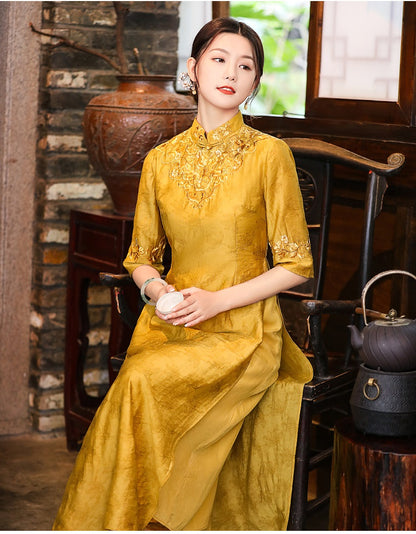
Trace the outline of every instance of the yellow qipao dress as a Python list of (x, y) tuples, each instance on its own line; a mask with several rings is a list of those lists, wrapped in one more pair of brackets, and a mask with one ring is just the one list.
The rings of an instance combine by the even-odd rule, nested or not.
[[(140, 530), (153, 518), (172, 530), (277, 530), (286, 528), (290, 503), (298, 420), (303, 386), (312, 376), (311, 365), (285, 331), (276, 297), (225, 312), (192, 328), (170, 325), (156, 317), (154, 306), (146, 305), (138, 321), (121, 371), (104, 399), (85, 438), (53, 528), (69, 530)], [(284, 142), (246, 126), (239, 112), (228, 122), (207, 134), (195, 119), (191, 128), (149, 152), (143, 167), (130, 249), (124, 264), (131, 274), (138, 265), (150, 264), (162, 272), (162, 257), (167, 241), (172, 248), (172, 264), (166, 280), (179, 290), (194, 286), (213, 292), (257, 277), (269, 268), (266, 258), (267, 246), (272, 248), (275, 263), (306, 277), (312, 277), (312, 258), (297, 177), (291, 152)]]

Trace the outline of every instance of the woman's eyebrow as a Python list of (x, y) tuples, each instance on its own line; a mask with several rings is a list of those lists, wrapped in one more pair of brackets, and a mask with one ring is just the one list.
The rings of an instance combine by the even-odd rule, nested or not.
[[(216, 49), (211, 49), (210, 52), (221, 52), (229, 55), (230, 53), (228, 50), (220, 48), (214, 48)], [(244, 55), (240, 57), (246, 59), (248, 59), (254, 61), (253, 57), (249, 55)]]

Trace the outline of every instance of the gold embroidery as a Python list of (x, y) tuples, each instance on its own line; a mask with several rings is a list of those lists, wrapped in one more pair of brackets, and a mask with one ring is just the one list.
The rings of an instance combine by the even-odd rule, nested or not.
[(160, 240), (158, 245), (157, 245), (151, 249), (148, 247), (146, 249), (139, 245), (137, 238), (132, 243), (129, 249), (126, 260), (135, 263), (140, 263), (140, 262), (144, 256), (153, 263), (162, 263), (164, 253), (166, 245), (166, 238), (164, 235)]
[(293, 242), (290, 243), (288, 237), (285, 235), (281, 237), (280, 241), (270, 243), (270, 247), (271, 247), (275, 255), (276, 261), (280, 261), (285, 258), (297, 258), (302, 259), (308, 255), (309, 255), (311, 249), (310, 240), (308, 239), (305, 241), (299, 243)]
[(206, 204), (215, 192), (219, 185), (225, 182), (233, 172), (241, 167), (245, 153), (255, 151), (255, 142), (264, 135), (246, 126), (241, 119), (241, 124), (233, 119), (224, 125), (209, 133), (207, 138), (203, 129), (196, 121), (191, 130), (173, 139), (171, 144), (172, 152), (168, 151), (171, 159), (168, 163), (170, 167), (170, 176), (179, 186), (185, 190), (185, 195), (194, 207), (199, 208)]

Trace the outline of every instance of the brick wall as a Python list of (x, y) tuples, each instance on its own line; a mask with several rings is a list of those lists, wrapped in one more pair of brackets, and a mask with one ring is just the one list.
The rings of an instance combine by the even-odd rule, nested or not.
[[(34, 429), (43, 432), (60, 432), (64, 430), (63, 401), (67, 250), (69, 235), (69, 214), (71, 209), (111, 209), (111, 201), (103, 182), (90, 166), (83, 142), (82, 129), (82, 118), (85, 105), (97, 94), (117, 87), (116, 72), (100, 58), (62, 46), (50, 46), (50, 39), (33, 34), (33, 39), (42, 39), (40, 79), (39, 133), (38, 141), (33, 286), (31, 326), (31, 386), (30, 403)], [(151, 74), (175, 74), (177, 62), (176, 52), (179, 2), (124, 2), (130, 10), (126, 23), (124, 40), (131, 72), (135, 72), (133, 48), (138, 47), (143, 62)], [(57, 33), (115, 58), (115, 13), (111, 2), (89, 2), (64, 1), (42, 3), (43, 13), (42, 30)], [(89, 293), (91, 332), (85, 383), (89, 384), (89, 392), (100, 394), (106, 387), (107, 377), (106, 366), (109, 313), (109, 295), (102, 287), (92, 287)]]

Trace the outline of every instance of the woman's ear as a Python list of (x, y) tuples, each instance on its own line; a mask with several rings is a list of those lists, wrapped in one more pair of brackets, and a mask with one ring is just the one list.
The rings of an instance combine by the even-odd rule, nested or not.
[(196, 81), (195, 69), (196, 65), (196, 61), (193, 57), (189, 57), (187, 61), (187, 68), (190, 79), (194, 82)]

